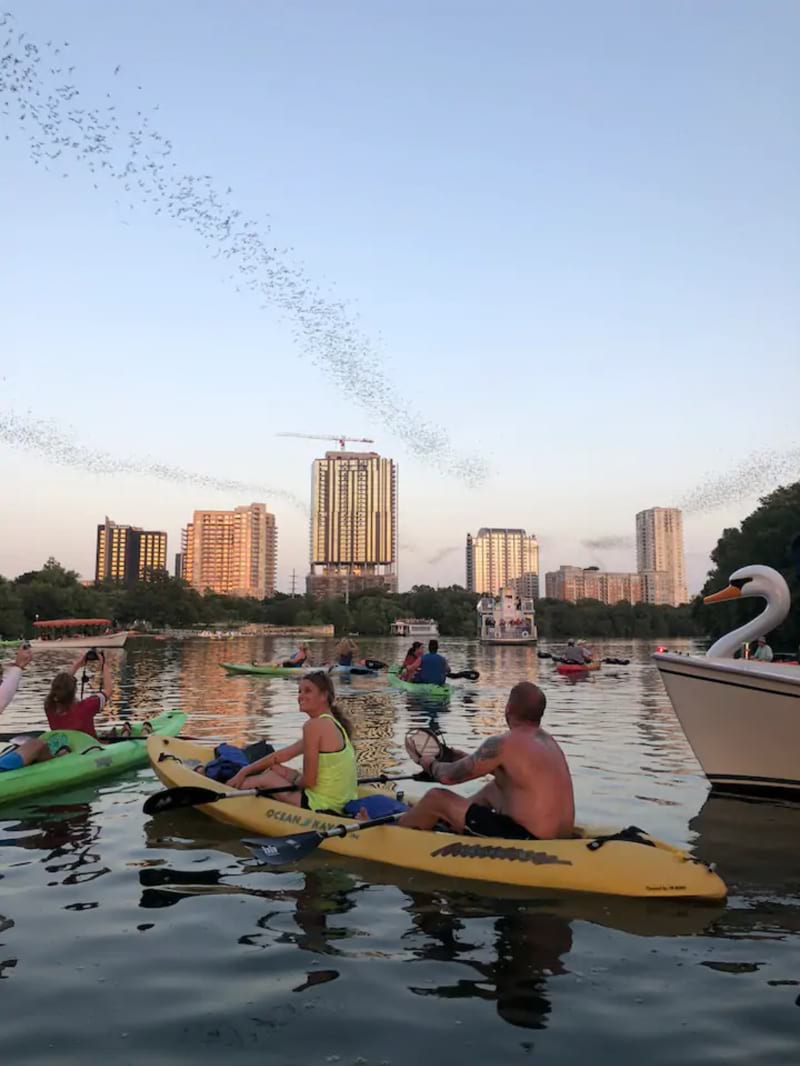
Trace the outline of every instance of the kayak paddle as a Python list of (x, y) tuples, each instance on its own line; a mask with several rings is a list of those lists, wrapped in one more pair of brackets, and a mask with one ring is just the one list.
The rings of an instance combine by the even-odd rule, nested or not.
[(268, 843), (252, 849), (256, 857), (269, 865), (286, 865), (299, 861), (318, 847), (327, 839), (346, 836), (351, 833), (394, 822), (401, 816), (398, 812), (377, 818), (348, 825), (340, 824), (328, 830), (317, 830), (275, 838)]
[(480, 676), (479, 671), (473, 670), (464, 670), (456, 672), (451, 672), (447, 674), (447, 679), (464, 679), (474, 681), (479, 680)]
[[(249, 796), (269, 797), (284, 792), (297, 790), (295, 784), (286, 785), (267, 789), (244, 789), (226, 793), (199, 786), (179, 786), (167, 789), (149, 796), (143, 806), (144, 813), (151, 815), (167, 811), (216, 803), (225, 800)], [(413, 779), (414, 775), (389, 776), (382, 774), (374, 777), (359, 779), (358, 784), (384, 784), (392, 781)]]

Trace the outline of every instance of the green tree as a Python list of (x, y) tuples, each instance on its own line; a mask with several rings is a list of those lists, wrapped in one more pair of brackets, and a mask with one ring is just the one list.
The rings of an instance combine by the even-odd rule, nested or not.
[[(781, 573), (787, 581), (792, 595), (792, 607), (786, 620), (770, 637), (770, 642), (779, 650), (796, 651), (800, 640), (800, 613), (797, 606), (800, 593), (800, 577), (790, 553), (792, 541), (800, 532), (800, 481), (777, 489), (761, 499), (758, 508), (742, 521), (739, 527), (725, 529), (711, 554), (713, 565), (702, 591), (701, 597), (725, 587), (731, 574), (743, 566), (758, 564), (770, 566)], [(700, 597), (693, 603), (693, 615), (713, 638), (744, 623), (762, 609), (757, 600), (744, 599), (721, 604), (705, 605)]]
[(25, 633), (25, 618), (22, 599), (18, 590), (10, 581), (0, 577), (0, 635), (5, 639), (13, 639)]

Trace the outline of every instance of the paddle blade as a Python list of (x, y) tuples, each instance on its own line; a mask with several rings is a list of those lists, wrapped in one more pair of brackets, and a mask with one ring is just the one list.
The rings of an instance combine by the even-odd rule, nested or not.
[(381, 661), (372, 659), (365, 659), (365, 665), (370, 669), (378, 671), (386, 668), (387, 664)]
[(215, 802), (226, 797), (224, 795), (206, 788), (191, 786), (181, 786), (165, 790), (148, 797), (143, 806), (144, 813), (148, 815)]
[(318, 830), (304, 833), (277, 838), (264, 843), (259, 847), (253, 849), (257, 858), (268, 865), (281, 866), (294, 863), (300, 860), (317, 848), (326, 837)]

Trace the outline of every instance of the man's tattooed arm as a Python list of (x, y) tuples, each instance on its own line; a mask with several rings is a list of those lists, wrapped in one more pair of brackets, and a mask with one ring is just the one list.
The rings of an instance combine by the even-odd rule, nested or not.
[(434, 762), (431, 766), (429, 771), (436, 781), (442, 784), (450, 785), (457, 784), (479, 778), (491, 772), (500, 764), (503, 739), (500, 735), (487, 738), (474, 753), (466, 756), (453, 763)]

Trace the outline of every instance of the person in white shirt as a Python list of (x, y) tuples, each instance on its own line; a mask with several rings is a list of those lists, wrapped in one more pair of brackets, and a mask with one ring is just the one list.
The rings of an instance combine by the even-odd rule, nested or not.
[(759, 661), (770, 662), (773, 660), (773, 652), (771, 648), (767, 643), (764, 637), (758, 639), (756, 649), (752, 656), (752, 658)]
[(32, 654), (29, 648), (20, 647), (17, 651), (13, 665), (4, 670), (0, 665), (0, 714), (4, 711), (12, 701), (16, 693), (24, 670), (32, 660)]

